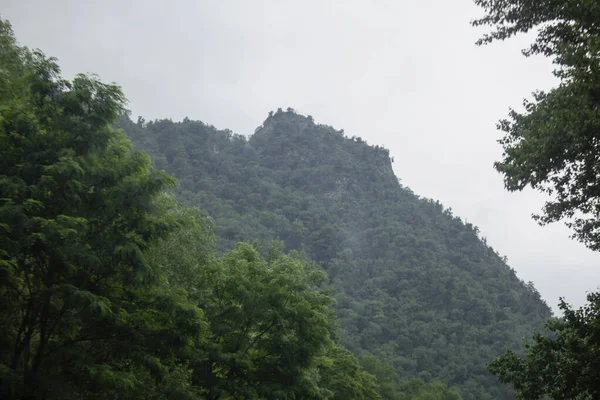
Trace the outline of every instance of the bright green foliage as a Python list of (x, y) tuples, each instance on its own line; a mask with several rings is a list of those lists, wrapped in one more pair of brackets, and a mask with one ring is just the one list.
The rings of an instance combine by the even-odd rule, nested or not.
[(547, 328), (553, 333), (549, 337), (535, 331), (533, 344), (527, 345), (524, 357), (511, 351), (495, 359), (489, 366), (489, 370), (500, 377), (502, 381), (512, 385), (516, 391), (519, 399), (527, 400), (548, 399), (595, 399), (600, 398), (600, 329), (600, 293), (588, 294), (588, 304), (577, 310), (573, 309), (562, 300), (560, 306), (564, 314), (564, 319), (553, 319), (547, 322)]
[[(392, 365), (399, 378), (417, 377), (426, 382), (436, 378), (460, 390), (465, 399), (484, 400), (514, 398), (510, 390), (485, 370), (485, 366), (494, 356), (507, 349), (518, 349), (523, 338), (550, 317), (550, 311), (533, 286), (520, 281), (497, 253), (480, 238), (477, 228), (455, 216), (438, 202), (421, 198), (399, 184), (393, 172), (388, 150), (367, 145), (361, 138), (348, 138), (341, 132), (290, 111), (280, 111), (269, 116), (250, 138), (219, 130), (200, 122), (187, 120), (177, 124), (167, 120), (135, 123), (125, 116), (118, 123), (139, 148), (151, 153), (156, 166), (174, 174), (182, 183), (174, 192), (180, 201), (198, 207), (214, 221), (218, 250), (225, 252), (239, 241), (258, 239), (266, 243), (280, 238), (288, 250), (300, 250), (324, 266), (334, 291), (341, 343), (357, 356), (365, 351)], [(386, 380), (387, 398), (393, 398), (398, 379)]]
[(511, 110), (509, 119), (503, 120), (497, 126), (506, 134), (500, 141), (504, 149), (503, 161), (495, 163), (495, 168), (504, 175), (506, 188), (512, 191), (521, 190), (529, 185), (552, 196), (543, 209), (543, 214), (535, 218), (542, 224), (565, 220), (568, 226), (574, 230), (574, 236), (593, 250), (600, 250), (600, 158), (600, 31), (600, 2), (593, 0), (476, 0), (477, 4), (486, 9), (485, 17), (474, 22), (474, 25), (490, 25), (496, 30), (486, 36), (478, 43), (482, 44), (497, 40), (503, 40), (521, 32), (538, 29), (537, 39), (525, 54), (542, 54), (551, 58), (558, 67), (555, 73), (561, 80), (560, 86), (548, 92), (535, 92), (533, 101), (524, 101), (525, 112), (521, 113)]
[(79, 75), (71, 82), (62, 79), (53, 60), (17, 47), (8, 23), (0, 21), (0, 54), (2, 58), (0, 112), (0, 397), (32, 399), (85, 398), (110, 398), (112, 393), (128, 393), (130, 399), (139, 389), (145, 375), (148, 382), (160, 380), (180, 347), (174, 340), (182, 338), (194, 342), (201, 330), (200, 311), (161, 292), (157, 279), (159, 270), (145, 259), (143, 253), (154, 240), (168, 234), (172, 225), (155, 203), (156, 196), (173, 183), (173, 179), (152, 169), (148, 155), (132, 151), (129, 140), (108, 126), (122, 108), (123, 98), (118, 87), (102, 83), (91, 77)]
[(455, 390), (449, 389), (441, 382), (435, 381), (428, 383), (415, 379), (411, 379), (403, 383), (402, 388), (403, 395), (399, 398), (402, 400), (460, 400), (460, 395)]
[(0, 20), (0, 97), (3, 99), (13, 98), (21, 94), (23, 89), (25, 70), (25, 65), (31, 62), (32, 54), (26, 50), (18, 46), (15, 39), (10, 25), (8, 22)]
[(333, 315), (329, 306), (330, 300), (328, 295), (316, 289), (327, 278), (323, 271), (296, 255), (284, 255), (274, 248), (270, 249), (266, 258), (262, 258), (254, 246), (240, 243), (223, 257), (222, 269), (210, 277), (213, 291), (202, 306), (210, 323), (211, 331), (208, 359), (195, 367), (196, 378), (207, 383), (207, 398), (216, 399), (226, 394), (246, 398), (287, 398), (303, 391), (306, 384), (305, 371), (330, 342)]
[(186, 290), (194, 302), (203, 309), (210, 326), (206, 341), (198, 347), (199, 353), (191, 363), (194, 385), (207, 399), (232, 398), (263, 399), (270, 398), (343, 399), (379, 399), (374, 377), (363, 370), (353, 355), (332, 341), (333, 316), (328, 293), (319, 289), (326, 278), (323, 271), (298, 253), (283, 255), (279, 246), (273, 244), (262, 258), (256, 245), (241, 243), (220, 259), (214, 255), (212, 234), (197, 210), (176, 206), (169, 209), (171, 214), (183, 227), (153, 247), (149, 253), (149, 258), (164, 266), (169, 284)]
[(378, 390), (383, 399), (399, 399), (400, 397), (398, 377), (392, 365), (381, 360), (368, 352), (362, 352), (358, 358), (360, 365), (369, 373), (376, 377)]
[(331, 347), (327, 355), (322, 358), (318, 369), (322, 385), (332, 392), (332, 396), (326, 398), (334, 400), (344, 400), (348, 399), (365, 400), (373, 400), (382, 399), (377, 382), (375, 377), (362, 369), (355, 357), (348, 350), (338, 345)]

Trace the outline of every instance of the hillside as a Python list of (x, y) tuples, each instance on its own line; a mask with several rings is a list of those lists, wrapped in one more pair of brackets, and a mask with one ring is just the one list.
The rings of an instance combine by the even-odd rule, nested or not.
[(464, 399), (513, 399), (512, 392), (485, 371), (485, 364), (505, 349), (517, 349), (534, 328), (538, 328), (552, 314), (533, 286), (522, 282), (497, 253), (481, 239), (477, 228), (464, 222), (438, 202), (422, 198), (400, 184), (393, 171), (388, 151), (316, 122), (289, 109), (272, 113), (249, 138), (196, 121), (173, 122), (169, 120), (133, 122), (126, 116), (118, 124), (137, 146), (150, 154), (156, 167), (174, 175), (181, 181), (175, 195), (184, 203), (200, 207), (214, 222), (220, 250), (230, 249), (240, 240), (283, 240), (287, 249), (301, 249), (325, 267), (336, 294), (336, 307), (342, 343), (356, 354), (367, 351), (391, 363), (401, 377), (438, 378), (460, 389)]

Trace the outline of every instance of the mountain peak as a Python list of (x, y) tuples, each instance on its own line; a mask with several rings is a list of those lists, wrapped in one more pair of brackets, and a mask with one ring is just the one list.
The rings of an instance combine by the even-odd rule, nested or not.
[(352, 173), (364, 173), (370, 170), (379, 172), (394, 180), (391, 160), (388, 149), (380, 146), (372, 146), (358, 136), (346, 137), (344, 130), (337, 130), (330, 126), (316, 123), (311, 115), (306, 116), (296, 113), (295, 109), (289, 108), (285, 111), (280, 108), (276, 113), (271, 112), (262, 125), (256, 129), (255, 134), (250, 138), (250, 142), (260, 150), (262, 161), (273, 167), (284, 168), (312, 168), (319, 164), (329, 164), (335, 172), (346, 171)]

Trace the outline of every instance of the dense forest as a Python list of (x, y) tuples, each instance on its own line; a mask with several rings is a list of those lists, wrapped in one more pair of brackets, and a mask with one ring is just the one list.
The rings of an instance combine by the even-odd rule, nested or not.
[(462, 221), (438, 202), (421, 198), (400, 184), (393, 171), (389, 151), (378, 146), (370, 146), (361, 139), (314, 122), (313, 117), (299, 115), (292, 108), (271, 113), (249, 138), (196, 121), (173, 122), (168, 120), (134, 122), (124, 115), (118, 124), (139, 148), (150, 154), (157, 167), (177, 177), (181, 184), (173, 191), (182, 203), (198, 208), (214, 225), (219, 251), (225, 251), (239, 241), (258, 239), (265, 244), (273, 240), (282, 240), (286, 251), (302, 251), (326, 269), (333, 292), (341, 342), (356, 355), (369, 354), (391, 364), (399, 376), (420, 378), (426, 381), (436, 378), (459, 388), (464, 399), (512, 399), (510, 388), (498, 384), (497, 379), (485, 372), (485, 364), (505, 349), (517, 349), (534, 328), (540, 328), (552, 314), (532, 285), (522, 282), (480, 235), (476, 227)]
[[(77, 74), (71, 81), (62, 77), (57, 60), (19, 45), (8, 21), (0, 20), (0, 399), (42, 400), (64, 399), (332, 399), (452, 400), (469, 399), (597, 399), (600, 395), (600, 293), (589, 293), (587, 305), (576, 310), (561, 300), (562, 316), (554, 318), (532, 283), (523, 283), (474, 225), (468, 223), (438, 202), (417, 196), (395, 176), (389, 152), (289, 109), (272, 112), (248, 138), (195, 120), (132, 120), (121, 89), (92, 75)], [(560, 86), (526, 101), (523, 114), (514, 110), (497, 125), (502, 132), (503, 159), (493, 164), (510, 192), (530, 187), (552, 195), (536, 219), (541, 225), (565, 220), (576, 238), (592, 250), (600, 251), (600, 116), (600, 7), (593, 1), (474, 0), (487, 14), (471, 24), (493, 28), (477, 42), (481, 46), (538, 28), (534, 42), (523, 54), (548, 56), (556, 65)]]

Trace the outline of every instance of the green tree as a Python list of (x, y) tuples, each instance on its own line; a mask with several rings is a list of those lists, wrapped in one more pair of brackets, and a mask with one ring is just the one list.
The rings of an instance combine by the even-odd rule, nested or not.
[(281, 398), (315, 391), (314, 382), (307, 373), (317, 357), (324, 352), (331, 342), (331, 332), (333, 328), (333, 315), (330, 305), (330, 297), (318, 287), (327, 280), (324, 272), (298, 254), (283, 255), (278, 248), (272, 246), (265, 259), (260, 256), (258, 248), (249, 244), (239, 243), (235, 249), (224, 255), (221, 268), (211, 272), (212, 292), (202, 305), (210, 325), (210, 337), (207, 358), (195, 366), (196, 378), (207, 387), (207, 398), (216, 399), (227, 395), (248, 398)]
[(168, 369), (177, 367), (173, 362), (181, 343), (198, 339), (202, 326), (201, 313), (181, 299), (163, 292), (159, 283), (160, 268), (147, 261), (143, 253), (155, 240), (169, 234), (173, 225), (156, 202), (157, 196), (175, 182), (172, 178), (152, 169), (147, 154), (132, 151), (130, 140), (108, 126), (123, 108), (123, 95), (117, 86), (102, 83), (94, 77), (79, 75), (71, 82), (61, 78), (59, 68), (53, 59), (17, 46), (8, 22), (0, 21), (0, 183), (0, 397), (29, 399), (86, 398), (110, 398), (120, 392), (131, 399), (149, 383), (157, 385)]
[[(337, 343), (331, 333), (334, 328), (328, 293), (319, 289), (325, 278), (324, 272), (296, 252), (285, 256), (275, 242), (269, 249), (264, 258), (260, 256), (257, 245), (241, 243), (221, 259), (215, 254), (212, 228), (202, 217), (199, 210), (171, 204), (168, 208), (171, 216), (180, 223), (181, 228), (152, 247), (148, 253), (149, 260), (164, 265), (168, 284), (185, 289), (194, 303), (205, 310), (211, 330), (192, 364), (194, 371), (194, 383), (207, 398), (217, 398), (241, 396), (245, 398), (282, 398), (293, 395), (308, 399), (380, 399), (378, 380), (361, 367), (354, 355)], [(373, 356), (369, 357), (370, 363), (383, 364)], [(166, 202), (174, 202), (172, 198), (165, 197)]]
[(334, 345), (329, 350), (326, 356), (322, 357), (319, 362), (319, 366), (320, 384), (332, 394), (324, 398), (335, 400), (357, 399), (355, 400), (375, 400), (384, 398), (380, 393), (380, 389), (377, 383), (377, 378), (363, 369), (354, 355), (340, 345)]
[(403, 393), (400, 399), (405, 400), (461, 400), (459, 393), (452, 389), (450, 389), (440, 381), (435, 381), (427, 383), (418, 379), (412, 378), (403, 383), (402, 388)]
[(600, 344), (600, 294), (591, 292), (588, 296), (588, 304), (575, 311), (561, 299), (560, 307), (564, 314), (563, 319), (552, 319), (545, 325), (553, 335), (549, 337), (535, 331), (533, 344), (527, 345), (524, 357), (510, 351), (497, 358), (489, 366), (489, 370), (500, 378), (502, 382), (511, 384), (516, 391), (519, 399), (532, 400), (549, 398), (554, 399), (600, 399)]
[(194, 303), (203, 310), (209, 326), (205, 341), (198, 345), (199, 352), (189, 361), (193, 372), (192, 382), (207, 399), (236, 398), (258, 399), (299, 397), (304, 398), (321, 398), (324, 393), (316, 374), (317, 362), (332, 344), (333, 314), (328, 293), (320, 288), (327, 278), (323, 271), (298, 253), (284, 255), (279, 246), (273, 245), (267, 250), (266, 257), (262, 257), (257, 244), (238, 243), (235, 249), (218, 258), (214, 250), (211, 227), (205, 223), (198, 210), (178, 206), (170, 210), (176, 219), (185, 226), (149, 250), (148, 257), (165, 267), (168, 284), (184, 289)]
[(545, 204), (542, 214), (534, 217), (542, 224), (565, 220), (568, 226), (574, 230), (574, 236), (593, 250), (600, 250), (600, 160), (598, 156), (600, 152), (600, 4), (593, 0), (571, 0), (567, 1), (545, 0), (476, 0), (475, 3), (484, 8), (486, 16), (473, 22), (474, 26), (487, 25), (496, 29), (483, 37), (478, 44), (507, 39), (516, 34), (537, 29), (537, 36), (530, 48), (523, 51), (527, 55), (540, 54), (551, 58), (557, 66), (555, 74), (560, 80), (560, 86), (547, 92), (535, 91), (533, 101), (524, 100), (525, 112), (510, 111), (509, 118), (501, 121), (498, 126), (506, 134), (500, 141), (504, 149), (503, 159), (495, 164), (495, 168), (504, 175), (505, 187), (511, 191), (521, 190), (528, 186), (549, 194), (553, 198)]
[(600, 12), (598, 3), (592, 0), (569, 0), (565, 1), (551, 0), (474, 0), (475, 4), (485, 9), (485, 16), (472, 22), (473, 26), (490, 26), (495, 29), (491, 32), (486, 34), (476, 43), (480, 45), (490, 43), (497, 40), (505, 40), (517, 34), (537, 30), (537, 37), (530, 47), (522, 52), (527, 56), (539, 54), (552, 58), (554, 63), (560, 68), (555, 72), (559, 77), (577, 79), (593, 76), (599, 72), (600, 58), (598, 51), (600, 44), (600, 30), (599, 26)]
[[(484, 8), (486, 15), (472, 24), (492, 26), (495, 30), (482, 38), (478, 43), (483, 44), (506, 39), (516, 34), (537, 29), (537, 37), (529, 49), (524, 50), (524, 55), (540, 54), (551, 58), (557, 68), (554, 73), (560, 80), (559, 86), (551, 91), (534, 93), (534, 101), (524, 101), (525, 112), (521, 113), (511, 110), (509, 118), (500, 122), (498, 127), (506, 134), (500, 141), (504, 149), (503, 161), (495, 163), (495, 168), (503, 174), (506, 187), (509, 191), (521, 190), (528, 186), (549, 194), (552, 198), (544, 206), (542, 215), (534, 217), (542, 224), (563, 220), (574, 230), (574, 237), (586, 244), (591, 250), (600, 251), (600, 2), (584, 0), (561, 1), (547, 0), (476, 0), (476, 4)], [(590, 399), (598, 397), (598, 340), (600, 336), (599, 293), (588, 294), (589, 304), (578, 310), (573, 310), (561, 299), (560, 307), (564, 313), (564, 318), (551, 320), (545, 325), (553, 335), (546, 336), (535, 331), (533, 345), (527, 345), (524, 356), (509, 351), (489, 364), (488, 369), (500, 378), (502, 382), (511, 384), (520, 399)]]
[(367, 352), (363, 352), (358, 357), (360, 365), (369, 373), (376, 377), (379, 390), (383, 399), (399, 399), (399, 386), (397, 380), (399, 379), (396, 372), (391, 364), (382, 362), (379, 358)]

